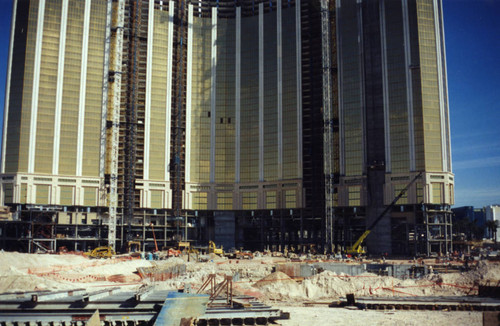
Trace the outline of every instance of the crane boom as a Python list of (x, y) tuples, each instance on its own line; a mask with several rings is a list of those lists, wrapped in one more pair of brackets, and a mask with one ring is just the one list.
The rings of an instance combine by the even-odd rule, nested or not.
[(422, 176), (422, 172), (418, 173), (401, 191), (393, 200), (375, 220), (371, 224), (367, 229), (358, 239), (353, 245), (347, 248), (347, 253), (357, 255), (365, 253), (361, 245), (365, 239), (366, 239), (373, 229), (378, 223), (385, 215), (397, 202), (407, 191), (414, 182)]

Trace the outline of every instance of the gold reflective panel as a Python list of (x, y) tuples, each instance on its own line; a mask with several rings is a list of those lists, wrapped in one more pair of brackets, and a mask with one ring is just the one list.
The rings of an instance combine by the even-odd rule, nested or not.
[(50, 191), (50, 186), (46, 185), (35, 185), (36, 189), (36, 204), (43, 204), (47, 205), (50, 204), (50, 196), (49, 189)]
[(6, 204), (14, 203), (13, 202), (13, 188), (14, 190), (13, 184), (3, 184), (4, 202)]
[(285, 208), (296, 208), (297, 206), (297, 199), (296, 190), (286, 190), (285, 192), (284, 190), (285, 198)]
[(425, 157), (425, 169), (429, 171), (442, 171), (443, 167), (442, 157), (441, 138), (440, 104), (437, 65), (436, 40), (433, 0), (417, 0), (418, 31), (421, 78), (422, 106), (423, 122), (423, 133)]
[(83, 176), (99, 176), (99, 171), (100, 139), (101, 135), (102, 86), (103, 82), (104, 46), (105, 41), (106, 5), (106, 1), (102, 0), (93, 0), (91, 4), (90, 23), (88, 45), (88, 56), (87, 60), (85, 106), (84, 133), (82, 172)]
[(276, 191), (267, 191), (266, 194), (266, 209), (276, 209), (277, 207), (277, 196)]
[(361, 202), (361, 186), (350, 186), (348, 189), (349, 206), (360, 206)]
[(233, 201), (232, 194), (231, 192), (221, 192), (217, 193), (217, 209), (222, 210), (230, 210), (233, 208), (232, 205)]
[(23, 204), (28, 203), (27, 198), (27, 184), (23, 183), (24, 184), (21, 184), (20, 200), (19, 203)]
[[(169, 16), (167, 11), (154, 10), (154, 17), (153, 47), (152, 62), (153, 66), (151, 80), (151, 97), (150, 120), (150, 131), (149, 135), (150, 139), (149, 160), (149, 178), (152, 180), (165, 180), (166, 158), (165, 148), (166, 136), (166, 126), (167, 70), (168, 42), (168, 27)], [(157, 208), (163, 207), (161, 201), (153, 203), (153, 196), (151, 206)]]
[(207, 193), (203, 192), (199, 192), (201, 193), (192, 193), (192, 205), (193, 209), (202, 210), (206, 210), (208, 206), (207, 203)]
[(66, 33), (65, 58), (64, 67), (63, 90), (61, 121), (60, 148), (59, 149), (59, 174), (76, 175), (76, 157), (77, 143), (78, 115), (80, 96), (81, 57), (82, 53), (83, 30), (84, 10), (85, 2), (78, 0), (69, 0), (68, 7), (68, 17)]
[[(203, 183), (208, 183), (210, 179), (210, 134), (211, 106), (210, 102), (211, 96), (211, 30), (212, 26), (211, 19), (194, 17), (193, 24), (193, 37), (192, 88), (191, 101), (192, 105), (191, 112), (191, 161), (187, 163), (191, 165), (191, 173), (190, 178), (192, 182)], [(200, 201), (195, 201), (193, 193), (193, 209), (206, 209), (206, 196), (204, 203), (202, 197), (198, 197)], [(194, 208), (201, 205), (205, 208)]]
[(25, 60), (22, 102), (21, 107), (17, 108), (10, 107), (10, 111), (17, 109), (21, 111), (20, 124), (20, 133), (19, 148), (18, 167), (18, 172), (27, 172), (28, 168), (30, 128), (31, 121), (33, 82), (34, 72), (35, 52), (37, 28), (38, 12), (39, 1), (35, 0), (30, 3), (26, 44), (26, 55)]
[(150, 190), (151, 202), (151, 207), (154, 208), (163, 208), (163, 191), (156, 190), (152, 190), (151, 192)]
[(431, 201), (434, 204), (439, 204), (443, 203), (443, 194), (444, 188), (443, 190), (444, 185), (441, 183), (431, 183), (432, 194)]
[(40, 68), (40, 82), (38, 92), (38, 109), (35, 154), (35, 173), (52, 173), (52, 163), (54, 136), (54, 125), (56, 98), (59, 52), (59, 38), (60, 32), (61, 10), (62, 3), (57, 0), (46, 0), (43, 30), (42, 46)]
[(74, 205), (73, 199), (74, 187), (70, 186), (61, 186), (59, 187), (60, 191), (60, 205), (66, 205), (71, 206), (69, 205)]
[(242, 208), (247, 210), (252, 209), (257, 209), (257, 193), (255, 192), (246, 192), (242, 193), (242, 200), (243, 206)]
[(84, 192), (84, 206), (96, 206), (97, 192), (98, 188), (90, 187), (85, 187), (83, 188)]

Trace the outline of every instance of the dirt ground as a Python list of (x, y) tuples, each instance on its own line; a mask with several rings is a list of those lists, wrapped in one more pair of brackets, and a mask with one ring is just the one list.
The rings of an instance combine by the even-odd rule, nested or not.
[[(482, 325), (482, 312), (416, 311), (374, 311), (352, 310), (344, 308), (329, 308), (325, 305), (320, 306), (304, 307), (304, 303), (319, 302), (332, 302), (351, 293), (358, 297), (377, 297), (464, 296), (468, 294), (477, 282), (500, 282), (500, 264), (485, 261), (478, 264), (477, 268), (469, 272), (457, 273), (430, 274), (418, 279), (401, 279), (367, 273), (354, 276), (325, 271), (305, 279), (293, 279), (283, 272), (273, 272), (277, 264), (288, 262), (286, 258), (265, 256), (247, 260), (230, 260), (212, 256), (205, 262), (188, 262), (186, 257), (155, 261), (143, 260), (126, 256), (118, 256), (112, 259), (90, 259), (82, 255), (70, 254), (53, 255), (0, 252), (0, 293), (7, 293), (44, 290), (67, 290), (81, 288), (89, 290), (115, 286), (125, 289), (135, 289), (145, 284), (153, 285), (158, 290), (177, 289), (188, 284), (195, 290), (200, 287), (210, 274), (217, 274), (217, 281), (223, 281), (223, 275), (233, 275), (233, 287), (235, 294), (255, 295), (260, 301), (291, 313), (290, 320), (279, 320), (283, 326), (300, 325), (332, 325), (338, 323), (349, 325), (422, 325), (430, 324), (449, 325)], [(164, 270), (169, 267), (186, 264), (186, 272), (177, 277), (164, 281), (157, 281), (141, 278), (137, 272), (138, 268), (153, 268), (153, 270)]]
[(283, 326), (324, 325), (375, 326), (410, 326), (433, 325), (470, 325), (468, 326), (482, 325), (482, 312), (471, 312), (455, 311), (451, 312), (433, 311), (394, 311), (352, 310), (344, 308), (312, 307), (298, 307), (276, 306), (285, 311), (290, 311), (291, 316), (289, 320), (280, 320), (279, 323)]

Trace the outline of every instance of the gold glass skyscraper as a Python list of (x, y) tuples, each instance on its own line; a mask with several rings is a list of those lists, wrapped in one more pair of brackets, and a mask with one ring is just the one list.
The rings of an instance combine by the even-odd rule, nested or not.
[[(357, 217), (364, 216), (367, 225), (374, 221), (384, 209), (418, 174), (423, 173), (374, 229), (374, 234), (367, 239), (368, 246), (380, 252), (408, 253), (425, 252), (447, 252), (451, 250), (451, 217), (449, 206), (453, 204), (454, 178), (451, 169), (451, 159), (444, 37), (441, 1), (429, 0), (404, 0), (356, 1), (338, 0), (336, 5), (338, 57), (339, 129), (336, 135), (339, 140), (339, 153), (334, 205), (337, 212), (337, 221), (343, 225), (342, 230), (356, 226)], [(425, 239), (425, 248), (420, 247), (419, 237)], [(358, 224), (363, 231), (365, 224)], [(337, 234), (342, 239), (346, 234)]]
[[(428, 172), (398, 205), (428, 204), (447, 206), (453, 201), (447, 105), (446, 80), (440, 1), (425, 0), (375, 1), (243, 0), (239, 1), (95, 0), (14, 0), (5, 108), (1, 198), (10, 207), (19, 225), (33, 222), (33, 215), (51, 222), (52, 239), (37, 239), (53, 247), (66, 243), (79, 248), (106, 240), (118, 246), (139, 238), (147, 248), (154, 234), (147, 226), (153, 223), (165, 245), (181, 238), (202, 242), (216, 240), (228, 247), (304, 249), (313, 245), (320, 250), (345, 247), (365, 224), (358, 219), (370, 220), (417, 172)], [(85, 223), (93, 235), (83, 242), (61, 230)], [(335, 223), (327, 223), (326, 210), (335, 214)], [(325, 67), (325, 53), (329, 53), (332, 67)], [(333, 127), (333, 138), (325, 137), (328, 126)], [(325, 82), (325, 73), (339, 84)], [(328, 113), (336, 121), (326, 124)], [(325, 176), (333, 176), (333, 183), (325, 182)], [(333, 96), (324, 97), (326, 87)], [(415, 219), (407, 223), (423, 224)]]

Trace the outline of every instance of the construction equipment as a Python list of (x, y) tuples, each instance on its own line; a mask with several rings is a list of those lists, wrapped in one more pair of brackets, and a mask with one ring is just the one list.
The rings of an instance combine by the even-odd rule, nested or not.
[(181, 255), (181, 251), (174, 248), (169, 248), (167, 253), (168, 257), (179, 257)]
[(180, 241), (178, 244), (178, 250), (182, 252), (182, 253), (195, 254), (199, 254), (199, 250), (191, 246), (191, 243), (187, 241)]
[(92, 258), (110, 258), (115, 255), (116, 255), (115, 251), (109, 246), (102, 246), (96, 248), (89, 252), (85, 252), (84, 255), (89, 257)]
[(224, 255), (223, 247), (217, 248), (214, 242), (213, 241), (209, 241), (209, 254), (213, 254), (221, 256), (225, 256)]
[(348, 254), (357, 256), (366, 254), (366, 252), (362, 246), (363, 241), (366, 239), (373, 229), (378, 223), (385, 215), (396, 203), (406, 192), (414, 182), (422, 176), (422, 172), (417, 175), (401, 191), (393, 200), (384, 210), (372, 223), (353, 245), (347, 248), (346, 252)]
[(152, 230), (155, 247), (155, 251), (153, 252), (157, 252), (159, 251), (154, 230), (154, 226), (153, 223), (150, 223), (151, 228)]
[(141, 250), (141, 242), (139, 241), (128, 241), (127, 246), (127, 252), (129, 253), (133, 252), (137, 252)]
[(232, 259), (253, 259), (254, 257), (252, 252), (248, 250), (243, 250), (243, 248), (240, 248), (240, 250), (234, 249), (230, 250), (229, 252), (225, 252), (224, 254), (227, 258)]

